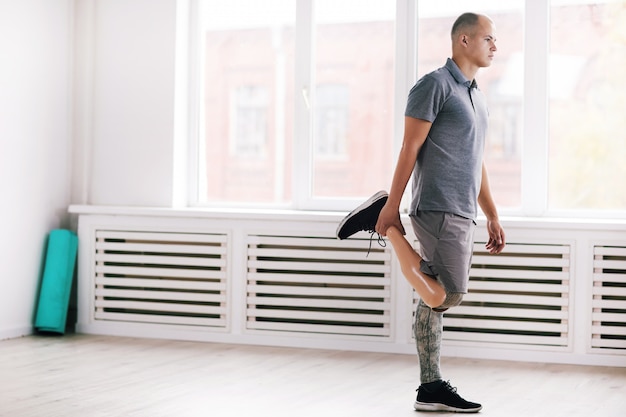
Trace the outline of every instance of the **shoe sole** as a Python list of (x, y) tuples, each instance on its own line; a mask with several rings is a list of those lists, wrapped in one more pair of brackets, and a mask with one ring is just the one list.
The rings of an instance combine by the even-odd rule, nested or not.
[(475, 408), (468, 409), (464, 409), (453, 407), (440, 403), (434, 403), (414, 402), (414, 409), (417, 411), (425, 411), (438, 412), (442, 411), (460, 413), (478, 413), (482, 408), (482, 406)]
[(342, 228), (357, 214), (379, 202), (380, 200), (384, 199), (383, 206), (389, 194), (385, 191), (379, 191), (363, 203), (349, 213), (340, 223), (337, 228), (336, 233), (337, 237), (342, 240), (347, 238), (355, 233), (342, 237), (340, 234)]

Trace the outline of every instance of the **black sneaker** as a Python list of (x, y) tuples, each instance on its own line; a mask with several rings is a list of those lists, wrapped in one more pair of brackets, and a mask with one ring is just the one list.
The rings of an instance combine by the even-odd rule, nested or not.
[(420, 411), (443, 411), (465, 413), (477, 413), (482, 409), (482, 405), (467, 401), (458, 394), (456, 388), (451, 386), (449, 382), (445, 380), (438, 389), (432, 392), (426, 389), (423, 385), (419, 387), (416, 401), (414, 405), (415, 410)]
[(367, 231), (373, 233), (380, 212), (388, 199), (388, 193), (384, 191), (379, 191), (362, 204), (347, 215), (340, 223), (337, 229), (336, 234), (339, 239), (345, 239), (360, 231)]

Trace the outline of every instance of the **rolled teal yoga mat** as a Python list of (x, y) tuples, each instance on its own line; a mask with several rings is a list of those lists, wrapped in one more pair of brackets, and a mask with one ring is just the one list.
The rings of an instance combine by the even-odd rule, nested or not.
[(64, 334), (65, 330), (70, 296), (75, 266), (78, 240), (76, 235), (72, 231), (61, 229), (56, 229), (51, 231), (49, 235), (44, 269), (35, 322), (35, 328), (40, 331)]

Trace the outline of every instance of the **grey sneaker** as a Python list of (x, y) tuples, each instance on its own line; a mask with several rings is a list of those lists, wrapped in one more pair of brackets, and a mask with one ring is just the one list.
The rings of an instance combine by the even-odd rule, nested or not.
[(360, 231), (367, 231), (373, 234), (379, 214), (388, 199), (388, 193), (385, 191), (379, 191), (358, 207), (351, 212), (342, 220), (338, 226), (336, 233), (339, 239), (345, 239)]
[(449, 381), (441, 382), (441, 386), (436, 391), (430, 391), (422, 385), (418, 389), (417, 398), (414, 405), (415, 410), (420, 411), (443, 411), (463, 413), (477, 413), (482, 409), (482, 405), (480, 404), (467, 401), (458, 394), (456, 388), (451, 386)]

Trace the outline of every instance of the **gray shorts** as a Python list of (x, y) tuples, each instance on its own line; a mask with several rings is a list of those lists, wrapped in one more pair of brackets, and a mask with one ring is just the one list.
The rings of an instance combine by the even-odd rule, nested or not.
[(420, 245), (420, 254), (423, 259), (420, 269), (426, 274), (437, 277), (448, 293), (453, 292), (467, 293), (468, 282), (473, 250), (473, 236), (476, 225), (474, 221), (451, 213), (432, 211), (418, 211), (416, 215), (411, 215), (413, 228)]

